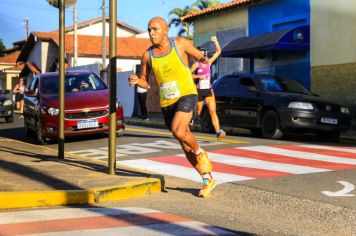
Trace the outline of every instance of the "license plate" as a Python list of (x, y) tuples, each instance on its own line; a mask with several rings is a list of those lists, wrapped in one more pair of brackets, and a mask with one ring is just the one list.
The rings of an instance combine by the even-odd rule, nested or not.
[(77, 124), (77, 128), (80, 129), (94, 128), (98, 127), (98, 121), (96, 120), (90, 120), (88, 121), (78, 121)]
[(329, 118), (322, 117), (321, 120), (322, 123), (331, 124), (337, 125), (338, 124), (338, 120), (337, 119)]

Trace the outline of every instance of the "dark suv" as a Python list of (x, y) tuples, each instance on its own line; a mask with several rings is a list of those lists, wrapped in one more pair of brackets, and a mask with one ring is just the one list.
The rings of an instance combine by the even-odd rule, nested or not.
[[(255, 134), (262, 134), (264, 138), (279, 139), (289, 130), (305, 132), (314, 132), (321, 136), (335, 139), (339, 137), (341, 131), (347, 130), (350, 125), (350, 112), (349, 107), (331, 102), (321, 98), (311, 92), (295, 80), (287, 79), (271, 75), (243, 74), (235, 74), (222, 77), (215, 81), (213, 87), (216, 98), (217, 108), (217, 112), (221, 125), (248, 128)], [(203, 131), (211, 131), (212, 127), (209, 113), (206, 107), (201, 114), (201, 127)]]
[(1, 90), (0, 88), (0, 118), (5, 118), (6, 122), (13, 122), (14, 118), (13, 105), (13, 103), (11, 95), (10, 90)]
[[(109, 128), (109, 91), (107, 85), (95, 74), (89, 71), (73, 71), (65, 73), (65, 97), (64, 128), (65, 136), (81, 135), (108, 132)], [(58, 115), (59, 111), (58, 94), (58, 72), (54, 73), (48, 73), (37, 75), (31, 82), (25, 95), (24, 120), (25, 133), (28, 134), (33, 131), (35, 132), (37, 139), (41, 144), (45, 143), (50, 139), (56, 139), (58, 136)], [(125, 126), (122, 103), (117, 98), (116, 107), (116, 112), (117, 136), (123, 135)]]

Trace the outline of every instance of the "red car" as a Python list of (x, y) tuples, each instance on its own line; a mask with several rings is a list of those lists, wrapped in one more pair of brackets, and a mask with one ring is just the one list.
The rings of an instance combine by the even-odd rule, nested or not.
[[(64, 123), (64, 130), (65, 136), (82, 135), (109, 132), (109, 90), (106, 84), (95, 74), (89, 71), (71, 71), (65, 73), (65, 100)], [(38, 75), (32, 80), (25, 95), (24, 116), (24, 125), (26, 136), (34, 132), (39, 143), (44, 144), (50, 139), (57, 139), (58, 135), (58, 115), (59, 111), (58, 92), (59, 75), (57, 71), (52, 73), (46, 73)], [(124, 133), (125, 124), (122, 105), (119, 99), (117, 99), (116, 106), (117, 136), (122, 136)]]

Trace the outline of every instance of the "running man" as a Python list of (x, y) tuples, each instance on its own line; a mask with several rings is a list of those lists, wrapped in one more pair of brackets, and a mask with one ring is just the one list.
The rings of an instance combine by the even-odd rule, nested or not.
[(139, 87), (148, 88), (148, 82), (151, 71), (153, 71), (160, 90), (160, 104), (166, 125), (180, 143), (185, 154), (188, 160), (201, 176), (203, 180), (203, 186), (199, 192), (199, 196), (204, 197), (209, 197), (212, 189), (216, 186), (216, 182), (212, 176), (211, 172), (213, 167), (208, 158), (208, 154), (200, 147), (195, 138), (189, 129), (189, 124), (196, 108), (197, 100), (197, 91), (188, 64), (188, 54), (203, 63), (207, 63), (208, 59), (187, 39), (180, 37), (170, 39), (168, 36), (168, 26), (165, 20), (160, 17), (153, 17), (148, 24), (148, 32), (152, 45), (144, 54), (141, 61), (141, 76), (132, 75), (128, 78), (130, 86), (138, 85)]
[[(193, 79), (197, 80), (198, 101), (197, 108), (197, 116), (201, 116), (200, 115), (202, 111), (203, 102), (204, 100), (209, 112), (211, 119), (212, 123), (218, 140), (226, 136), (226, 134), (224, 130), (220, 128), (219, 120), (216, 111), (216, 103), (214, 94), (211, 83), (211, 66), (221, 53), (221, 49), (218, 41), (216, 36), (212, 36), (210, 41), (214, 42), (216, 49), (214, 54), (208, 59), (208, 63), (205, 64), (198, 61), (193, 64), (191, 68)], [(207, 57), (208, 55), (207, 50), (201, 47), (197, 48)]]

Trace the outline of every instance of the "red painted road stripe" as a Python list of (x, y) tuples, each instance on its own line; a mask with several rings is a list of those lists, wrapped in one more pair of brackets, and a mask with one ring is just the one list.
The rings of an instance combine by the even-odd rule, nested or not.
[(280, 155), (254, 151), (240, 149), (232, 148), (230, 149), (223, 149), (219, 150), (209, 151), (210, 152), (228, 155), (244, 157), (266, 161), (280, 163), (296, 165), (312, 167), (327, 169), (334, 170), (338, 170), (355, 169), (356, 165), (352, 165), (339, 163), (333, 163), (324, 161), (310, 160), (298, 158), (291, 157)]
[(314, 148), (305, 147), (301, 146), (287, 145), (272, 145), (272, 147), (279, 148), (296, 151), (306, 152), (318, 154), (333, 156), (340, 157), (355, 159), (356, 159), (356, 153), (352, 153), (343, 151), (330, 150)]
[(0, 225), (0, 235), (32, 234), (40, 233), (57, 232), (70, 231), (94, 229), (98, 229), (118, 227), (133, 226), (145, 225), (154, 224), (168, 224), (178, 222), (190, 221), (189, 219), (181, 217), (167, 213), (146, 213), (142, 214), (127, 214), (106, 216), (77, 218), (43, 221), (20, 223), (10, 224), (6, 224)]
[[(245, 167), (240, 167), (238, 166), (225, 164), (217, 162), (212, 162), (214, 168), (213, 169), (214, 172), (224, 173), (231, 174), (240, 175), (255, 178), (264, 178), (281, 176), (285, 176), (292, 175), (291, 173), (277, 171)], [(187, 159), (181, 157), (175, 156), (162, 156), (164, 157), (159, 157), (147, 158), (150, 160), (158, 162), (176, 165), (192, 168), (191, 164), (189, 163)]]

